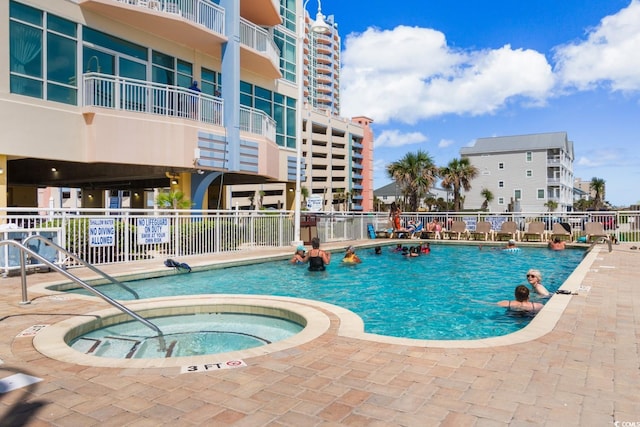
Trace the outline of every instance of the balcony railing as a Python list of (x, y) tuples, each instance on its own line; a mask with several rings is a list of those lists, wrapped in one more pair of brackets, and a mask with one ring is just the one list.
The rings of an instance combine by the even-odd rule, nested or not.
[(263, 136), (275, 142), (276, 130), (276, 124), (274, 120), (261, 110), (243, 106), (240, 106), (240, 130)]
[(179, 16), (188, 21), (201, 25), (214, 32), (223, 35), (225, 31), (225, 9), (207, 0), (114, 0), (123, 3), (138, 6), (145, 9), (168, 14), (172, 16)]
[(269, 57), (272, 63), (277, 67), (279, 67), (279, 60), (280, 52), (269, 33), (269, 32), (245, 19), (241, 17), (240, 22), (240, 41), (241, 43), (258, 51)]
[(157, 115), (179, 117), (219, 126), (223, 126), (223, 100), (219, 98), (193, 91), (185, 88), (97, 73), (88, 73), (83, 75), (84, 92), (83, 106), (90, 106)]

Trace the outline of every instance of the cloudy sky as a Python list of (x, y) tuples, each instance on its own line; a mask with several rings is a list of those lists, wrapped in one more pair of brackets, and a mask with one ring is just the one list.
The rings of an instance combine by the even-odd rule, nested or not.
[[(585, 180), (597, 177), (606, 180), (606, 200), (620, 206), (640, 202), (640, 28), (640, 0), (490, 0), (404, 0), (393, 2), (378, 0), (322, 0), (322, 11), (335, 17), (342, 39), (341, 99), (343, 116), (365, 115), (374, 119), (375, 145), (375, 189), (391, 182), (384, 171), (387, 164), (417, 150), (426, 150), (440, 167), (459, 155), (459, 148), (473, 144), (476, 138), (549, 132), (566, 131), (575, 148), (574, 175)], [(317, 1), (310, 0), (307, 7), (313, 17), (317, 10)]]

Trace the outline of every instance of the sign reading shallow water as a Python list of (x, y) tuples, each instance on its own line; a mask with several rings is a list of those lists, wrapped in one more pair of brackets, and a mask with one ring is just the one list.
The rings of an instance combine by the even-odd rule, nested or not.
[(161, 243), (169, 243), (169, 222), (168, 218), (148, 217), (137, 219), (137, 235), (138, 245)]
[(96, 247), (113, 246), (115, 241), (115, 219), (106, 218), (102, 219), (89, 219), (89, 236), (90, 238), (89, 243), (91, 247)]
[(210, 363), (198, 365), (194, 365), (184, 366), (181, 369), (181, 374), (188, 373), (203, 372), (219, 370), (226, 369), (230, 369), (242, 367), (246, 367), (248, 365), (242, 360), (228, 360), (230, 361), (222, 362)]

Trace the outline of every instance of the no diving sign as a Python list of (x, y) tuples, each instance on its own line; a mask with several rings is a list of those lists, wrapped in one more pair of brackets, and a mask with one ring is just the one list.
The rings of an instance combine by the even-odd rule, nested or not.
[(226, 369), (230, 369), (242, 367), (246, 367), (248, 365), (242, 360), (231, 360), (224, 362), (217, 362), (197, 365), (193, 365), (183, 366), (181, 369), (181, 374), (188, 373), (203, 372), (219, 370)]

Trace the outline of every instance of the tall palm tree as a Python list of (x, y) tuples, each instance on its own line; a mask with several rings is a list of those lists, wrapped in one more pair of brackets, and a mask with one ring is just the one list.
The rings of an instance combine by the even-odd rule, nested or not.
[(481, 191), (481, 195), (484, 199), (483, 203), (482, 204), (481, 209), (486, 210), (488, 209), (490, 203), (494, 200), (494, 196), (492, 192), (487, 188), (483, 188)]
[(389, 177), (395, 180), (401, 191), (406, 197), (408, 210), (413, 212), (417, 211), (420, 199), (425, 195), (434, 184), (438, 176), (438, 169), (435, 165), (431, 156), (426, 152), (419, 150), (415, 153), (408, 153), (401, 159), (388, 165), (387, 168), (387, 173)]
[(443, 188), (450, 190), (452, 190), (454, 198), (454, 211), (459, 212), (462, 208), (461, 188), (468, 192), (471, 188), (471, 180), (475, 178), (478, 174), (478, 169), (470, 163), (468, 158), (452, 159), (447, 166), (440, 169), (440, 174), (443, 178), (442, 183)]
[(602, 199), (604, 194), (605, 188), (605, 180), (597, 177), (593, 177), (590, 183), (589, 187), (591, 191), (595, 192), (593, 204), (593, 208), (596, 210), (600, 210), (603, 206)]

